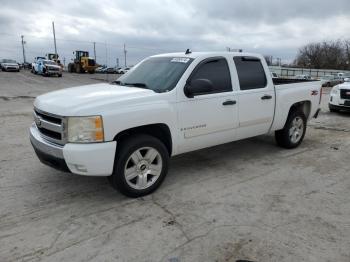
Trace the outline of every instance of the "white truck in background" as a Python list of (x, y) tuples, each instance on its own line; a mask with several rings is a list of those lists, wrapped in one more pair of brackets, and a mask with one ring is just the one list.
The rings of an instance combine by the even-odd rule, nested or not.
[(333, 112), (346, 111), (350, 112), (350, 79), (345, 79), (345, 82), (341, 84), (337, 85), (333, 87), (330, 93), (329, 102), (329, 108), (330, 112)]
[(143, 60), (131, 70), (113, 83), (102, 83), (60, 90), (39, 96), (34, 103), (34, 122), (30, 128), (30, 140), (40, 160), (45, 164), (77, 174), (91, 176), (107, 176), (112, 186), (127, 196), (136, 197), (151, 193), (160, 185), (167, 173), (169, 158), (176, 155), (237, 140), (261, 135), (274, 131), (277, 144), (286, 148), (295, 148), (301, 143), (304, 137), (308, 120), (318, 115), (321, 97), (321, 81), (272, 78), (263, 56), (250, 53), (214, 52), (198, 53), (185, 52), (157, 55)]

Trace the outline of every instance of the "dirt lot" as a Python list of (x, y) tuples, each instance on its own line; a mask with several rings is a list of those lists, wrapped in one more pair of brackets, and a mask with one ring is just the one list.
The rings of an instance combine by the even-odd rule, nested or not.
[(105, 75), (75, 75), (66, 74), (61, 78), (47, 78), (33, 75), (28, 72), (14, 73), (0, 72), (0, 149), (0, 261), (232, 261), (244, 259), (254, 261), (338, 261), (350, 262), (350, 114), (331, 114), (327, 109), (327, 93), (323, 97), (323, 110), (318, 119), (311, 121), (303, 144), (295, 150), (286, 150), (276, 147), (272, 136), (264, 136), (228, 144), (175, 157), (171, 162), (169, 173), (161, 188), (152, 195), (137, 200), (124, 197), (112, 189), (105, 178), (85, 177), (58, 172), (41, 164), (35, 156), (28, 139), (28, 128), (32, 121), (31, 111), (34, 97), (47, 91), (105, 80)]

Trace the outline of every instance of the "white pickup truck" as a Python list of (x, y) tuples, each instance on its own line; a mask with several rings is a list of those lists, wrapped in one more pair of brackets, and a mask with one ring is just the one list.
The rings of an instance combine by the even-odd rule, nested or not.
[(30, 140), (40, 160), (47, 165), (76, 174), (92, 176), (108, 176), (112, 186), (127, 196), (136, 197), (151, 193), (161, 184), (168, 170), (168, 163), (171, 156), (275, 131), (277, 144), (286, 148), (296, 148), (302, 141), (305, 135), (307, 120), (318, 115), (321, 96), (321, 81), (290, 79), (272, 79), (268, 67), (262, 55), (248, 53), (215, 52), (199, 53), (187, 52), (156, 55), (143, 60), (131, 70), (113, 83), (102, 83), (60, 90), (39, 96), (34, 103), (34, 122), (30, 129)]

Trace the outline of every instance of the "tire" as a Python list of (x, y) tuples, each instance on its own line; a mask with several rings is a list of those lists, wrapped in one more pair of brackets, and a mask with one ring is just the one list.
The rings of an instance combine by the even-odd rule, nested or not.
[(76, 64), (76, 68), (74, 69), (76, 69), (76, 73), (82, 73), (82, 69), (80, 64)]
[(62, 77), (62, 74), (58, 74), (58, 77)]
[(68, 71), (69, 73), (73, 73), (74, 71), (74, 64), (70, 63), (68, 65)]
[(333, 113), (339, 112), (339, 110), (335, 108), (330, 105), (329, 106), (329, 111)]
[[(116, 154), (113, 174), (108, 178), (111, 185), (121, 193), (129, 197), (140, 197), (151, 193), (159, 187), (163, 181), (166, 175), (168, 170), (169, 154), (164, 144), (153, 136), (142, 134), (131, 136), (121, 142)], [(129, 179), (126, 178), (126, 169), (130, 170)], [(148, 155), (152, 155), (149, 159)]]
[(292, 110), (289, 114), (285, 125), (283, 129), (275, 132), (275, 137), (277, 144), (281, 147), (289, 149), (295, 148), (299, 146), (303, 140), (306, 132), (307, 119), (303, 112), (296, 110)]

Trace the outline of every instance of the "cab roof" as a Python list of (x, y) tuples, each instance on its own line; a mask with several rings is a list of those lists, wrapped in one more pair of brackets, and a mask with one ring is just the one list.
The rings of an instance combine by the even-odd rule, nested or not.
[(262, 58), (262, 54), (243, 52), (192, 52), (187, 54), (184, 52), (177, 52), (175, 53), (168, 53), (151, 56), (154, 57), (186, 57), (195, 59), (198, 58), (203, 58), (219, 56), (251, 56), (255, 57)]

